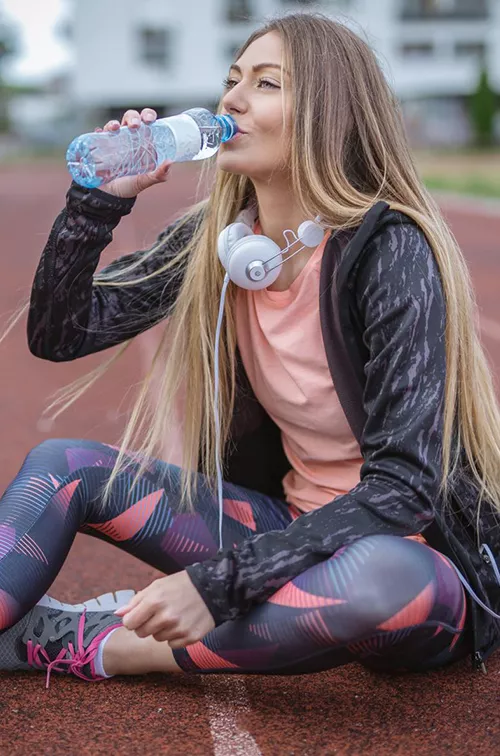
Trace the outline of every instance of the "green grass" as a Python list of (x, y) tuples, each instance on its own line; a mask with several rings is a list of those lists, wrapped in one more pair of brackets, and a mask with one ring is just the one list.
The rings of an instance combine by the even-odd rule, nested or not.
[(0, 157), (0, 166), (3, 165), (23, 164), (31, 162), (60, 162), (64, 166), (65, 150), (58, 148), (49, 147), (36, 149), (28, 147), (23, 149), (15, 150)]
[(491, 178), (476, 174), (477, 175), (466, 175), (462, 177), (439, 175), (424, 175), (424, 181), (429, 190), (444, 191), (479, 197), (500, 199), (500, 176), (496, 178)]

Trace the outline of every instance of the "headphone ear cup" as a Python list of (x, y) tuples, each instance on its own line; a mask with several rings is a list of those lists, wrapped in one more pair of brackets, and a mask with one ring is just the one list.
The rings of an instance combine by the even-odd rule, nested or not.
[(321, 226), (309, 220), (305, 220), (299, 227), (297, 232), (297, 236), (302, 243), (307, 247), (315, 247), (319, 245), (323, 239), (325, 231)]
[[(276, 281), (279, 275), (283, 261), (281, 250), (275, 242), (265, 236), (256, 234), (250, 239), (241, 238), (231, 249), (228, 258), (228, 266), (227, 271), (232, 282), (242, 288), (249, 290), (260, 290), (266, 288)], [(259, 262), (263, 265), (255, 267), (253, 272), (262, 275), (254, 281), (247, 273), (248, 265)], [(266, 273), (262, 266), (272, 258), (272, 270)]]
[(237, 242), (247, 236), (254, 236), (252, 229), (246, 224), (239, 221), (228, 226), (219, 234), (218, 241), (218, 255), (219, 259), (226, 271), (228, 270), (230, 255), (232, 249)]

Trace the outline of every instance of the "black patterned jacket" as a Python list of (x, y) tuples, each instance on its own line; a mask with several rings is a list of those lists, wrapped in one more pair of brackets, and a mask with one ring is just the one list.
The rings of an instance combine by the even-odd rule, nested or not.
[[(445, 381), (445, 306), (438, 266), (424, 235), (409, 217), (390, 210), (385, 202), (377, 202), (354, 232), (332, 235), (326, 245), (321, 267), (319, 305), (323, 342), (334, 385), (364, 459), (358, 484), (344, 496), (298, 518), (283, 531), (274, 531), (248, 538), (233, 549), (221, 549), (215, 557), (186, 568), (217, 624), (243, 615), (295, 576), (332, 555), (339, 547), (371, 534), (409, 535), (423, 533), (429, 544), (451, 558), (483, 602), (500, 614), (500, 588), (487, 555), (478, 553), (475, 520), (477, 493), (464, 460), (453, 482), (453, 501), (446, 512), (438, 495)], [(132, 210), (135, 200), (118, 199), (97, 189), (87, 190), (73, 183), (68, 191), (66, 206), (56, 219), (35, 274), (28, 323), (28, 341), (32, 354), (51, 361), (70, 361), (122, 343), (161, 321), (174, 302), (182, 279), (182, 270), (129, 287), (93, 287), (93, 274), (118, 222)], [(285, 498), (281, 482), (290, 465), (284, 453), (279, 429), (254, 396), (238, 353), (237, 398), (231, 428), (231, 450), (224, 458), (225, 480), (268, 494)], [(500, 643), (500, 624), (467, 595), (473, 642), (472, 664), (485, 671), (484, 661)], [(478, 541), (488, 544), (500, 563), (500, 538), (493, 509), (484, 501)], [(191, 230), (181, 230), (162, 251), (143, 263), (132, 275), (139, 277), (160, 266), (165, 259), (182, 247)], [(141, 251), (114, 260), (107, 271), (141, 257)]]

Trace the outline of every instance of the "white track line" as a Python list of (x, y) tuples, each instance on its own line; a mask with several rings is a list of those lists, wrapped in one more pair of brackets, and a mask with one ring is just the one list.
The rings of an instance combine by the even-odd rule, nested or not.
[(261, 756), (261, 752), (254, 739), (249, 733), (238, 725), (238, 715), (250, 709), (245, 685), (243, 680), (237, 679), (231, 675), (215, 675), (205, 674), (200, 677), (205, 687), (205, 699), (207, 703), (210, 727), (214, 750), (212, 756)]
[[(205, 698), (207, 705), (210, 728), (213, 745), (213, 756), (261, 756), (261, 752), (254, 739), (248, 732), (240, 727), (238, 723), (238, 715), (250, 710), (250, 706), (244, 681), (236, 678), (232, 675), (213, 675), (208, 674), (200, 676), (205, 689)], [(159, 343), (160, 333), (153, 329), (139, 337), (142, 361), (145, 368), (149, 368), (155, 351)], [(172, 439), (166, 440), (162, 455), (163, 459), (175, 464), (180, 464), (179, 453), (178, 435), (180, 431), (175, 431), (172, 435)], [(154, 396), (157, 386), (153, 383), (152, 391)]]

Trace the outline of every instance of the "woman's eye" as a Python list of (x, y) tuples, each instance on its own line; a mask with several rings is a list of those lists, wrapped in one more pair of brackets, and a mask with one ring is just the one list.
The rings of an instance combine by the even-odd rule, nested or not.
[[(239, 83), (233, 79), (225, 78), (222, 83), (223, 87), (226, 89), (232, 89), (233, 85)], [(271, 88), (279, 88), (278, 85), (264, 79), (259, 79), (258, 84), (264, 84)]]
[(261, 79), (260, 81), (259, 79), (259, 83), (266, 84), (266, 85), (271, 87), (272, 88), (279, 88), (277, 85), (269, 81)]

